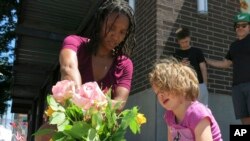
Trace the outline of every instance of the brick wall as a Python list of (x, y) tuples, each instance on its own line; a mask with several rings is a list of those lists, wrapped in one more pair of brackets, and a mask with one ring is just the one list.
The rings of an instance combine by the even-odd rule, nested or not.
[[(151, 68), (153, 62), (156, 58), (163, 57), (172, 53), (179, 47), (176, 43), (174, 32), (178, 27), (183, 26), (190, 27), (192, 39), (192, 45), (203, 50), (205, 56), (212, 59), (223, 59), (228, 50), (230, 43), (235, 40), (235, 33), (233, 29), (233, 16), (239, 12), (239, 0), (208, 0), (208, 9), (209, 11), (207, 15), (201, 15), (197, 14), (197, 5), (196, 0), (136, 0), (136, 17), (137, 25), (136, 32), (137, 46), (133, 57), (132, 58), (134, 62), (135, 68), (132, 92), (133, 93), (144, 90), (150, 86), (148, 80), (147, 75)], [(231, 94), (232, 74), (232, 69), (216, 69), (208, 66), (208, 85), (210, 93), (223, 94)]]
[(149, 72), (150, 68), (152, 65), (152, 61), (154, 61), (156, 57), (156, 23), (156, 0), (136, 0), (136, 8), (135, 12), (136, 20), (136, 40), (137, 44), (133, 54), (132, 58), (134, 65), (134, 75), (132, 85), (132, 93), (136, 93), (141, 91), (144, 90), (149, 87), (149, 84), (147, 75)]

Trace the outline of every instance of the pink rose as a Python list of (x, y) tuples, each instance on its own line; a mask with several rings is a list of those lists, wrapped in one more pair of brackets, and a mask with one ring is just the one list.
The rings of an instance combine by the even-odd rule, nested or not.
[(101, 104), (99, 103), (101, 103), (105, 104), (107, 101), (106, 97), (101, 90), (96, 82), (90, 82), (83, 84), (80, 88), (79, 93), (75, 94), (72, 99), (73, 103), (74, 103), (78, 106), (86, 110), (90, 108), (90, 107), (94, 105), (96, 106)]
[(73, 103), (79, 107), (85, 109), (86, 110), (90, 108), (93, 104), (94, 103), (87, 98), (83, 97), (79, 94), (75, 94), (74, 96), (73, 94), (72, 101)]
[(75, 83), (73, 81), (67, 80), (63, 80), (58, 82), (57, 81), (56, 85), (53, 86), (52, 89), (53, 96), (56, 101), (60, 103), (63, 103), (65, 100), (70, 98), (75, 92)]

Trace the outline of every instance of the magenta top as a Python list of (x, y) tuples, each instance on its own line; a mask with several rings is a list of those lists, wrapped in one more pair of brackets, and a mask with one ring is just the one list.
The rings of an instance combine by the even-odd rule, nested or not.
[[(132, 76), (133, 72), (133, 64), (131, 60), (127, 57), (123, 56), (118, 56), (113, 62), (112, 66), (111, 66), (106, 75), (103, 79), (97, 82), (101, 88), (102, 89), (109, 88), (112, 86), (113, 90), (118, 86), (126, 87), (129, 91), (131, 87)], [(92, 59), (91, 54), (87, 53), (86, 48), (85, 49), (86, 43), (90, 40), (87, 38), (82, 37), (75, 35), (70, 35), (65, 38), (63, 43), (62, 48), (66, 48), (71, 49), (76, 52), (77, 52), (78, 62), (78, 67), (81, 75), (82, 81), (82, 83), (91, 82), (89, 81), (94, 81), (92, 66)]]
[(194, 132), (195, 128), (199, 122), (203, 119), (207, 117), (210, 119), (211, 130), (213, 139), (213, 141), (222, 141), (220, 129), (213, 115), (212, 114), (210, 109), (205, 106), (201, 103), (197, 101), (195, 101), (190, 105), (186, 111), (184, 119), (180, 123), (176, 123), (175, 116), (173, 112), (171, 111), (166, 111), (165, 116), (165, 120), (167, 124), (170, 128), (170, 132), (172, 136), (173, 140), (184, 141), (195, 141), (195, 137)]

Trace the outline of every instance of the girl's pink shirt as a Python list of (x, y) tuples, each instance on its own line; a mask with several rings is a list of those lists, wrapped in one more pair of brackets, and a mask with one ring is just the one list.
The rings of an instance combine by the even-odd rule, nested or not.
[(210, 119), (211, 125), (210, 123), (211, 126), (213, 141), (222, 141), (222, 138), (220, 129), (210, 109), (201, 103), (197, 101), (194, 101), (188, 108), (185, 114), (185, 116), (182, 122), (180, 123), (176, 123), (175, 116), (173, 112), (171, 111), (166, 111), (165, 116), (165, 120), (171, 131), (170, 132), (174, 140), (174, 137), (176, 140), (179, 139), (179, 141), (195, 141), (195, 137), (194, 132), (195, 128), (199, 122), (203, 119), (207, 117)]

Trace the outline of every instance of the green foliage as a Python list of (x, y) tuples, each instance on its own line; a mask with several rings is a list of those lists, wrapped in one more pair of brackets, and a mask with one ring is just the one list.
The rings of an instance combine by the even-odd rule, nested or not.
[[(7, 52), (11, 49), (9, 48), (8, 48), (10, 41), (16, 38), (15, 30), (17, 22), (16, 23), (18, 14), (19, 15), (20, 4), (21, 3), (16, 0), (0, 0), (0, 54), (3, 52)], [(1, 57), (0, 55), (0, 116), (2, 116), (5, 112), (8, 105), (6, 103), (10, 98), (10, 82), (12, 79), (12, 64), (9, 63), (8, 57)]]
[(44, 130), (38, 130), (36, 133), (32, 134), (36, 136), (37, 135), (44, 135), (53, 133), (55, 131), (52, 129), (42, 129)]
[(68, 118), (68, 120), (72, 122), (75, 121), (81, 121), (83, 118), (83, 111), (78, 107), (72, 104), (66, 109), (66, 114)]
[[(98, 108), (94, 106), (87, 110), (84, 110), (76, 106), (71, 100), (72, 99), (68, 99), (63, 103), (57, 103), (53, 97), (54, 96), (48, 95), (47, 100), (48, 104), (53, 111), (51, 115), (49, 115), (49, 124), (57, 125), (57, 132), (52, 136), (53, 141), (69, 140), (84, 141), (125, 141), (125, 134), (128, 128), (135, 134), (140, 133), (140, 127), (142, 123), (139, 123), (137, 120), (139, 112), (136, 106), (131, 109), (127, 109), (118, 114), (117, 110), (119, 107), (120, 103), (113, 105), (111, 100), (108, 96), (107, 99), (108, 101), (106, 106), (100, 107)], [(48, 133), (47, 129), (41, 129), (34, 135), (40, 135), (44, 133), (40, 130), (46, 130)], [(144, 123), (147, 121), (144, 119)]]
[(51, 108), (55, 111), (65, 112), (65, 111), (64, 107), (60, 105), (60, 104), (56, 102), (54, 98), (53, 99), (52, 95), (48, 95), (50, 96), (47, 96), (47, 101)]
[(1, 66), (0, 64), (0, 116), (2, 116), (6, 111), (7, 106), (10, 106), (7, 103), (8, 99), (9, 101), (11, 97), (10, 94), (10, 87), (12, 75), (11, 72), (11, 68), (13, 67), (7, 66)]
[(20, 5), (17, 0), (1, 0), (0, 3), (0, 21), (3, 22), (0, 27), (0, 50), (8, 51), (7, 46), (10, 41), (16, 37), (16, 35), (14, 32), (16, 25), (16, 21), (19, 9), (19, 5)]

